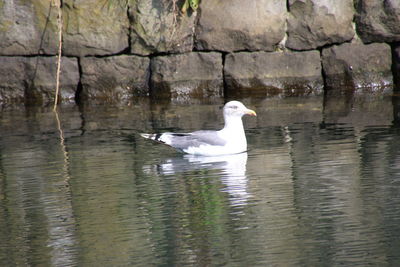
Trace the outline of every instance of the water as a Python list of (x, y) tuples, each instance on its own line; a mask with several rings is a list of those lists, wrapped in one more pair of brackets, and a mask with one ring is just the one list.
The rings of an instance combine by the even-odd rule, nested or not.
[(62, 106), (57, 115), (48, 108), (6, 108), (0, 115), (0, 266), (398, 266), (400, 259), (400, 128), (397, 122), (397, 102), (387, 97), (361, 97), (349, 100), (336, 99), (323, 102), (323, 98), (244, 99), (245, 104), (258, 112), (258, 118), (245, 117), (249, 148), (247, 153), (222, 157), (199, 157), (183, 156), (168, 148), (141, 138), (137, 133), (160, 131), (189, 131), (199, 129), (215, 129), (222, 126), (220, 103), (183, 105), (177, 104), (156, 104), (144, 101), (124, 107), (90, 106), (81, 108), (71, 105)]

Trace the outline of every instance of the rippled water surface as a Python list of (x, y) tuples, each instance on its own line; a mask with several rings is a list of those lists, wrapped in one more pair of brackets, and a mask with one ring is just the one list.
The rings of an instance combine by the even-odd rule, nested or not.
[(57, 114), (46, 108), (5, 108), (0, 115), (0, 266), (398, 266), (400, 259), (400, 133), (397, 104), (389, 97), (347, 99), (338, 99), (324, 102), (322, 98), (296, 98), (260, 100), (244, 99), (243, 103), (257, 111), (259, 117), (244, 117), (249, 149), (247, 153), (222, 157), (196, 157), (179, 154), (165, 146), (141, 139), (138, 132), (189, 131), (199, 129), (214, 129), (222, 127), (220, 104), (156, 104), (143, 101), (125, 107), (93, 106), (86, 107), (62, 106)]

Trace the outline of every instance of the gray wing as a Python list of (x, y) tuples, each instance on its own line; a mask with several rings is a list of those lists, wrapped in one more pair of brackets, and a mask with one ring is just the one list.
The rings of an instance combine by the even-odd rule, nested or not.
[(197, 147), (201, 145), (205, 145), (224, 146), (227, 141), (219, 137), (216, 131), (207, 131), (201, 130), (203, 131), (197, 131), (190, 133), (171, 133), (171, 143), (170, 145), (178, 149), (185, 149), (189, 147)]

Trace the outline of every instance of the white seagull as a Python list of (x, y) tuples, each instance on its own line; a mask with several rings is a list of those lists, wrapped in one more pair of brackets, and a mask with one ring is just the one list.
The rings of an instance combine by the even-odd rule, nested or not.
[(206, 130), (202, 130), (189, 133), (173, 133), (169, 132), (154, 134), (141, 134), (142, 137), (166, 144), (182, 152), (195, 155), (212, 156), (235, 154), (247, 151), (247, 142), (242, 121), (242, 116), (247, 115), (256, 116), (255, 111), (247, 108), (239, 101), (231, 101), (226, 103), (223, 109), (223, 114), (225, 123), (224, 128), (218, 131)]

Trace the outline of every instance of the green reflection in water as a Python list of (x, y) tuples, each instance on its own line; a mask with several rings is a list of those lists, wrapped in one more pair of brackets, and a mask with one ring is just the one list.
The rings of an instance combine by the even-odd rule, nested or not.
[(194, 105), (137, 103), (132, 107), (62, 106), (58, 124), (53, 112), (44, 108), (36, 110), (18, 109), (3, 111), (0, 118), (0, 240), (0, 266), (38, 266), (179, 266), (183, 265), (226, 266), (279, 266), (394, 265), (399, 261), (400, 235), (400, 133), (391, 99), (369, 99), (323, 103), (321, 98), (289, 99), (244, 100), (245, 104), (257, 110), (257, 120), (245, 120), (250, 150), (246, 155), (221, 159), (190, 158), (179, 154), (169, 148), (140, 139), (137, 133), (172, 130), (184, 131), (221, 128), (222, 122), (218, 105)]

